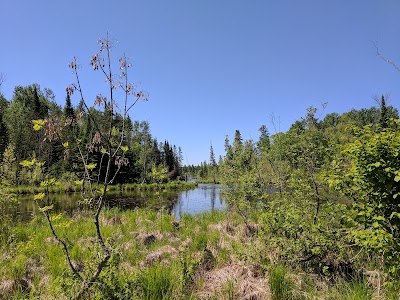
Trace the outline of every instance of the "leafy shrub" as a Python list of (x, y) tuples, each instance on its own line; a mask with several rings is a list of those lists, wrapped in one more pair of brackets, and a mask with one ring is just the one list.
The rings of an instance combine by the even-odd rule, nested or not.
[(340, 217), (347, 210), (344, 206), (331, 203), (324, 203), (321, 207), (320, 212), (320, 216), (314, 225), (314, 203), (305, 199), (284, 197), (280, 198), (277, 197), (269, 202), (266, 207), (265, 212), (260, 216), (261, 229), (267, 246), (277, 251), (278, 257), (286, 261), (294, 267), (301, 266), (307, 271), (314, 272), (325, 275), (329, 275), (333, 272), (340, 271), (340, 267), (348, 263), (350, 254), (344, 246), (346, 241), (346, 237)]

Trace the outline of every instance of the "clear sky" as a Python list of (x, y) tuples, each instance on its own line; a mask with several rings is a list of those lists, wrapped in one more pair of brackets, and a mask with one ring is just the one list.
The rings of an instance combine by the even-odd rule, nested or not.
[[(114, 53), (116, 58), (125, 51), (133, 64), (130, 78), (149, 94), (149, 102), (137, 104), (131, 114), (132, 120), (149, 120), (152, 133), (160, 141), (166, 139), (182, 148), (186, 163), (196, 164), (209, 159), (209, 150), (211, 141), (217, 155), (222, 154), (225, 135), (233, 136), (235, 129), (239, 129), (244, 139), (258, 139), (258, 128), (265, 123), (272, 134), (276, 131), (271, 124), (271, 114), (278, 120), (276, 130), (286, 131), (295, 120), (302, 118), (308, 106), (321, 107), (322, 103), (329, 102), (322, 116), (331, 112), (343, 113), (353, 108), (358, 109), (375, 105), (374, 95), (390, 94), (389, 104), (400, 109), (400, 73), (376, 56), (372, 42), (377, 42), (382, 53), (388, 58), (400, 64), (400, 0), (394, 0), (296, 0), (288, 1), (250, 0), (181, 0), (105, 1), (71, 0), (67, 1), (41, 0), (34, 1), (0, 0), (1, 45), (0, 50), (0, 70), (6, 77), (1, 91), (10, 101), (15, 86), (37, 83), (43, 88), (52, 89), (61, 105), (65, 103), (65, 88), (74, 79), (68, 67), (69, 62), (75, 55), (81, 64), (82, 82), (87, 95), (94, 95), (103, 88), (103, 82), (91, 73), (89, 63), (91, 56), (97, 49), (96, 40), (108, 33), (116, 43)], [(72, 100), (75, 106), (80, 100), (75, 96)]]

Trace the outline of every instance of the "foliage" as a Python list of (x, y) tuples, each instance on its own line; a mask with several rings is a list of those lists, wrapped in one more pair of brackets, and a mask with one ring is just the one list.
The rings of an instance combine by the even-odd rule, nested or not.
[(4, 185), (0, 185), (0, 217), (1, 215), (0, 222), (0, 249), (5, 245), (12, 242), (13, 234), (12, 235), (11, 225), (14, 218), (15, 208), (18, 204), (14, 194), (10, 193), (7, 186), (3, 184)]
[(225, 188), (224, 191), (224, 197), (230, 209), (231, 209), (241, 215), (246, 225), (250, 228), (251, 215), (254, 210), (260, 203), (263, 199), (265, 194), (265, 188), (262, 175), (259, 171), (257, 163), (257, 154), (255, 146), (251, 141), (242, 142), (240, 132), (237, 130), (235, 134), (235, 139), (232, 145), (228, 146), (228, 152), (226, 157), (220, 168), (221, 172), (223, 175), (222, 183)]
[(353, 223), (353, 229), (350, 233), (354, 243), (369, 253), (378, 253), (384, 256), (386, 269), (391, 276), (398, 276), (400, 268), (399, 254), (400, 236), (400, 207), (398, 199), (400, 195), (400, 162), (399, 158), (400, 148), (399, 120), (392, 120), (389, 128), (381, 128), (376, 131), (369, 125), (362, 128), (352, 128), (357, 139), (352, 143), (347, 145), (338, 161), (333, 161), (336, 171), (330, 178), (331, 185), (354, 201), (352, 213), (349, 217)]
[[(398, 116), (395, 109), (386, 107), (383, 99), (380, 108), (361, 111), (351, 111), (352, 114), (365, 117), (362, 122), (349, 122), (348, 113), (327, 115), (323, 121), (317, 120), (315, 108), (309, 108), (305, 117), (294, 123), (288, 132), (275, 134), (270, 137), (265, 126), (261, 127), (259, 142), (243, 141), (237, 129), (232, 145), (225, 139), (225, 156), (220, 165), (220, 174), (226, 200), (230, 209), (241, 215), (248, 228), (252, 221), (258, 223), (256, 227), (270, 252), (275, 254), (268, 259), (271, 264), (283, 260), (293, 268), (331, 278), (342, 276), (349, 278), (369, 268), (387, 271), (387, 284), (397, 282), (396, 276), (399, 272), (398, 210), (399, 180), (399, 119), (385, 122), (387, 115)], [(256, 251), (249, 256), (261, 264), (268, 264), (268, 260), (258, 257)], [(375, 117), (366, 117), (373, 112)], [(366, 121), (368, 126), (360, 127)], [(385, 260), (382, 266), (382, 256)]]

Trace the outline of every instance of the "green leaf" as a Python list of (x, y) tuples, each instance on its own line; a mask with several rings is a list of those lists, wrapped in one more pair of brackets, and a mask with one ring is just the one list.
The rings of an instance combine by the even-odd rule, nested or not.
[(32, 120), (33, 125), (34, 123), (33, 128), (36, 132), (37, 131), (41, 130), (44, 125), (44, 120), (39, 119), (37, 120)]
[(49, 205), (51, 206), (46, 206), (39, 208), (40, 211), (45, 212), (46, 212), (53, 209), (53, 205)]
[(44, 166), (45, 162), (36, 162), (36, 166), (40, 167)]
[(381, 163), (380, 162), (376, 162), (372, 164), (371, 165), (371, 166), (380, 167), (381, 165)]
[(92, 169), (96, 168), (96, 164), (95, 163), (91, 163), (91, 164), (86, 165), (86, 168), (89, 170), (94, 170)]
[(399, 182), (400, 180), (400, 175), (396, 175), (398, 176), (395, 176), (394, 180), (395, 182)]
[(121, 146), (121, 150), (124, 152), (127, 152), (129, 148), (127, 147), (129, 146)]
[(63, 143), (62, 144), (64, 148), (68, 148), (69, 144), (68, 141)]
[(41, 200), (45, 197), (45, 193), (39, 193), (35, 195), (34, 194), (34, 199), (35, 201), (40, 200)]
[(35, 163), (36, 160), (34, 158), (32, 161), (26, 160), (21, 161), (20, 164), (21, 165), (24, 167), (32, 167)]
[(63, 214), (61, 213), (58, 214), (54, 216), (52, 216), (50, 217), (51, 221), (55, 222), (61, 219)]
[(396, 212), (392, 212), (391, 216), (390, 217), (391, 220), (393, 217), (398, 217), (396, 218), (400, 219), (400, 213)]

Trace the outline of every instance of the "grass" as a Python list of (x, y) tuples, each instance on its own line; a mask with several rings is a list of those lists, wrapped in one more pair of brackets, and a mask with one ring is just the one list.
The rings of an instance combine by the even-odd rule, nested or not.
[(343, 299), (352, 300), (372, 300), (373, 291), (366, 281), (362, 278), (356, 278), (351, 281), (343, 281), (338, 283), (330, 294), (329, 299), (332, 300), (339, 300)]
[[(135, 191), (145, 191), (168, 190), (185, 190), (195, 188), (197, 185), (197, 183), (190, 182), (174, 181), (170, 181), (172, 182), (157, 184), (153, 183), (147, 184), (140, 184), (132, 183), (112, 185), (107, 186), (109, 192), (116, 191), (122, 191), (126, 192)], [(49, 193), (75, 193), (80, 192), (80, 186), (74, 183), (68, 182), (60, 182), (59, 184), (47, 187), (49, 188)], [(45, 188), (40, 186), (19, 185), (9, 187), (10, 192), (17, 194), (31, 194), (45, 192)]]
[(147, 300), (167, 300), (172, 299), (174, 290), (177, 289), (178, 278), (171, 266), (164, 266), (157, 264), (147, 269), (145, 269), (139, 273), (136, 279), (136, 283), (137, 293), (140, 299)]
[[(260, 238), (257, 234), (249, 235), (240, 217), (232, 213), (227, 215), (224, 211), (215, 211), (194, 216), (183, 214), (177, 227), (173, 216), (164, 212), (161, 229), (161, 215), (153, 211), (143, 209), (131, 210), (105, 209), (101, 215), (100, 220), (106, 244), (112, 249), (112, 256), (107, 267), (89, 293), (88, 299), (175, 299), (179, 300), (194, 299), (341, 299), (374, 299), (378, 291), (368, 283), (368, 278), (355, 279), (350, 281), (340, 278), (334, 281), (320, 277), (305, 281), (306, 275), (285, 267), (281, 262), (269, 262), (265, 259), (266, 268), (259, 266), (260, 257), (268, 257), (270, 249), (269, 245), (260, 243)], [(9, 229), (12, 236), (10, 243), (1, 245), (3, 250), (0, 256), (0, 299), (68, 299), (75, 294), (80, 284), (71, 274), (61, 247), (53, 238), (44, 217), (38, 216), (28, 223), (15, 224)], [(71, 216), (61, 214), (54, 221), (54, 226), (60, 236), (67, 241), (73, 262), (85, 273), (89, 273), (94, 267), (100, 251), (94, 237), (95, 232), (90, 213), (80, 211)], [(378, 299), (398, 299), (398, 290), (389, 291), (382, 286)]]
[(281, 264), (279, 264), (272, 267), (269, 273), (269, 285), (272, 297), (273, 300), (285, 300), (294, 299), (293, 295), (294, 285), (292, 280), (286, 267)]

